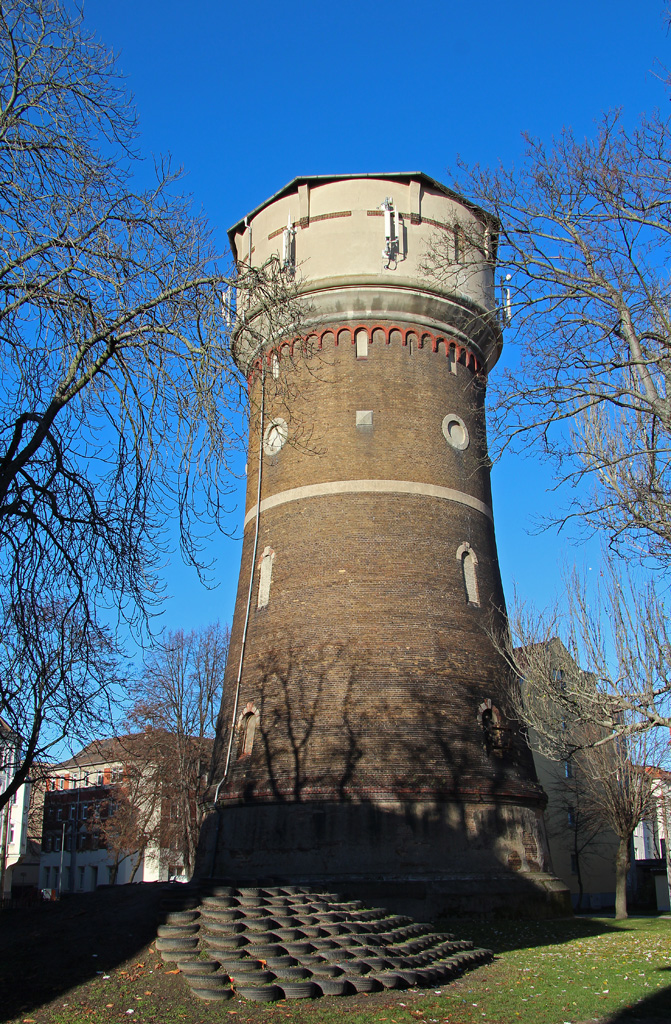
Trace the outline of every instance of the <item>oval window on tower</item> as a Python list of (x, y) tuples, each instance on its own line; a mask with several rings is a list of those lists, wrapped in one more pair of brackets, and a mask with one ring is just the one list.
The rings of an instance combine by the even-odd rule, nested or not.
[(274, 455), (278, 453), (287, 441), (288, 435), (288, 427), (286, 421), (280, 418), (275, 418), (270, 423), (266, 429), (264, 435), (264, 450), (267, 455)]
[(448, 443), (454, 448), (461, 451), (467, 448), (470, 440), (467, 428), (463, 420), (455, 414), (447, 414), (442, 421), (442, 432)]

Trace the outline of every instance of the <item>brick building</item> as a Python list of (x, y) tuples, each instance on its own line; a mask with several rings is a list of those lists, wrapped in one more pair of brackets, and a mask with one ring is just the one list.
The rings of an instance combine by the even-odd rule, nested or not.
[[(549, 874), (542, 814), (545, 801), (529, 751), (510, 718), (509, 677), (484, 628), (500, 621), (504, 602), (496, 553), (484, 416), (486, 380), (503, 342), (493, 292), (497, 224), (486, 214), (422, 173), (298, 178), (230, 230), (231, 246), (241, 268), (262, 266), (275, 255), (285, 281), (295, 277), (302, 302), (300, 333), (283, 330), (254, 291), (239, 293), (233, 355), (249, 379), (251, 411), (247, 499), (239, 586), (209, 796), (216, 806), (202, 831), (201, 870), (226, 875), (401, 888), (450, 906), (491, 907), (521, 896), (547, 903), (562, 888)], [(428, 244), (437, 231), (447, 241), (452, 260), (441, 277), (427, 277), (423, 264)]]
[[(129, 766), (140, 764), (136, 747), (143, 736), (139, 734), (93, 741), (71, 758), (52, 768), (46, 781), (44, 798), (40, 887), (57, 893), (93, 890), (102, 884), (167, 880), (174, 877), (185, 881), (180, 854), (168, 844), (170, 809), (169, 780), (159, 781), (150, 765), (143, 778), (129, 786)], [(142, 804), (147, 813), (141, 814), (139, 820), (150, 840), (141, 848), (131, 845), (117, 852), (109, 849), (105, 839), (105, 825), (125, 798)]]

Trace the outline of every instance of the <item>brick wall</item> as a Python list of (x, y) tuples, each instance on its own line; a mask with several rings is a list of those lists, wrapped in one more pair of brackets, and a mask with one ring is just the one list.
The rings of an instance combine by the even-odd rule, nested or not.
[[(492, 519), (464, 503), (421, 494), (340, 493), (287, 501), (261, 513), (255, 578), (237, 718), (254, 710), (258, 723), (251, 756), (239, 757), (239, 735), (234, 735), (232, 768), (220, 794), (225, 803), (283, 800), (416, 799), (525, 801), (540, 807), (541, 799), (529, 753), (511, 727), (503, 750), (487, 751), (478, 707), (489, 698), (506, 716), (510, 680), (485, 631), (501, 621), (503, 602)], [(305, 485), (368, 479), (414, 482), (451, 489), (486, 506), (492, 505), (484, 425), (484, 379), (462, 363), (453, 364), (443, 349), (404, 345), (400, 334), (392, 331), (389, 343), (373, 340), (366, 359), (357, 359), (353, 343), (326, 343), (305, 357), (295, 348), (293, 361), (284, 349), (276, 379), (271, 364), (266, 372), (265, 425), (279, 416), (288, 423), (289, 439), (278, 454), (263, 457), (262, 500)], [(246, 526), (239, 586), (213, 775), (215, 784), (223, 773), (232, 715), (254, 535), (253, 517)], [(261, 386), (258, 372), (251, 382), (252, 415), (247, 510), (255, 507)], [(458, 548), (466, 542), (476, 554), (480, 606), (468, 605)], [(258, 562), (266, 547), (275, 552), (268, 606), (257, 608)], [(466, 425), (471, 441), (463, 452), (448, 445), (441, 428), (447, 413), (457, 414)], [(356, 428), (356, 410), (373, 411), (372, 427)]]

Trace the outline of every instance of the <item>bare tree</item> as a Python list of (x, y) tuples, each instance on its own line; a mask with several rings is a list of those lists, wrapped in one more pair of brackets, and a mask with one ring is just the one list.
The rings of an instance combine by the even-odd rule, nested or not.
[(94, 731), (108, 731), (112, 717), (110, 702), (120, 678), (117, 650), (109, 632), (86, 620), (78, 607), (68, 606), (62, 599), (50, 600), (46, 594), (43, 601), (36, 609), (28, 602), (15, 601), (0, 606), (0, 704), (3, 718), (21, 741), (16, 748), (16, 755), (8, 773), (11, 781), (0, 795), (0, 808), (10, 801), (37, 764), (44, 771), (53, 751), (66, 741), (71, 744), (86, 743)]
[(616, 917), (626, 917), (626, 887), (633, 833), (639, 822), (650, 813), (654, 797), (648, 767), (662, 765), (668, 757), (669, 687), (666, 679), (669, 654), (668, 634), (655, 632), (654, 609), (641, 608), (641, 594), (626, 589), (611, 565), (604, 586), (588, 599), (586, 586), (574, 572), (569, 578), (563, 613), (556, 608), (546, 615), (531, 614), (518, 604), (510, 614), (510, 634), (496, 637), (494, 642), (523, 683), (515, 712), (530, 730), (530, 743), (540, 754), (562, 764), (580, 790), (583, 810), (592, 820), (595, 816), (617, 836), (616, 881)]
[(87, 823), (88, 829), (107, 850), (112, 860), (110, 883), (115, 885), (121, 863), (130, 858), (132, 863), (129, 882), (133, 882), (145, 855), (152, 846), (158, 854), (162, 838), (162, 812), (165, 799), (164, 759), (157, 755), (156, 744), (144, 742), (145, 737), (122, 737), (128, 749), (123, 768), (123, 781), (110, 789), (108, 798), (97, 808), (94, 816)]
[(172, 836), (162, 844), (172, 846), (180, 851), (187, 874), (192, 871), (203, 813), (202, 801), (206, 788), (223, 682), (229, 639), (229, 629), (216, 623), (189, 633), (179, 630), (166, 635), (161, 646), (154, 649), (147, 659), (142, 677), (133, 692), (134, 704), (130, 716), (131, 725), (151, 728), (150, 736), (163, 736), (161, 752), (163, 780), (171, 780), (169, 798), (172, 804), (169, 830)]
[[(601, 731), (589, 739), (592, 745), (610, 744), (613, 738), (623, 738), (650, 730), (671, 728), (671, 632), (663, 598), (655, 576), (626, 572), (610, 558), (606, 558), (597, 582), (589, 587), (584, 577), (574, 569), (566, 575), (561, 602), (545, 611), (537, 612), (515, 598), (508, 622), (510, 633), (495, 641), (515, 672), (525, 679), (525, 719), (535, 731), (542, 754), (553, 758), (571, 751), (571, 738), (563, 736), (557, 726), (563, 722), (586, 721)], [(584, 745), (582, 736), (576, 734), (576, 749)], [(521, 661), (518, 651), (525, 651)]]
[[(506, 345), (516, 345), (520, 358), (494, 382), (493, 423), (500, 445), (527, 450), (530, 443), (556, 463), (562, 480), (586, 485), (573, 489), (573, 506), (556, 514), (557, 524), (576, 514), (584, 526), (605, 530), (612, 547), (635, 550), (641, 558), (654, 555), (666, 566), (671, 549), (671, 398), (669, 388), (671, 349), (671, 307), (668, 272), (671, 255), (671, 121), (658, 113), (643, 117), (633, 130), (628, 130), (618, 111), (601, 117), (593, 139), (579, 140), (567, 128), (548, 145), (528, 136), (523, 161), (512, 170), (463, 167), (455, 186), (499, 218), (498, 261), (503, 278), (499, 322), (507, 324)], [(483, 237), (465, 238), (457, 258), (451, 232), (439, 231), (425, 259), (426, 272), (447, 280), (459, 258), (467, 266), (472, 252), (474, 270), (482, 259)]]
[[(142, 190), (135, 184), (137, 126), (133, 107), (110, 52), (85, 30), (82, 13), (58, 0), (7, 0), (0, 9), (0, 388), (0, 599), (3, 607), (2, 638), (5, 649), (1, 714), (22, 726), (28, 761), (38, 747), (32, 727), (62, 735), (73, 733), (104, 690), (103, 662), (93, 666), (92, 652), (101, 650), (102, 622), (112, 609), (134, 624), (146, 622), (148, 609), (160, 596), (159, 570), (170, 518), (180, 521), (182, 554), (201, 569), (197, 526), (222, 525), (227, 459), (241, 432), (239, 379), (229, 353), (228, 316), (222, 316), (222, 290), (242, 282), (246, 294), (268, 309), (263, 330), (289, 322), (296, 285), (273, 263), (227, 276), (217, 264), (207, 222), (192, 209), (167, 161), (157, 162), (152, 185)], [(82, 688), (59, 667), (63, 689), (41, 698), (44, 674), (55, 684), (51, 656), (28, 672), (34, 638), (43, 632), (43, 615), (53, 616), (62, 609), (62, 634), (78, 629)], [(11, 675), (19, 658), (27, 703), (17, 708)], [(24, 712), (32, 693), (38, 710), (31, 723)]]

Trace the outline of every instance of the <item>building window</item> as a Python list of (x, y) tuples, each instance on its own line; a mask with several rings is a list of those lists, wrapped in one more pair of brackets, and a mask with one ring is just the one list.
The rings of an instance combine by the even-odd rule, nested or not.
[(368, 355), (368, 347), (369, 343), (368, 332), (364, 329), (358, 329), (355, 334), (355, 338), (356, 358), (359, 360), (366, 359)]
[(267, 546), (264, 550), (260, 561), (259, 580), (257, 604), (258, 609), (268, 606), (270, 593), (272, 569), (275, 553), (272, 548)]
[(459, 451), (463, 451), (468, 447), (470, 440), (467, 428), (463, 420), (455, 414), (447, 414), (442, 421), (442, 431), (443, 435), (450, 446)]
[(575, 810), (573, 806), (569, 806), (567, 810), (568, 824), (569, 826), (574, 827), (576, 823)]
[(477, 570), (478, 560), (476, 555), (469, 543), (463, 543), (458, 549), (456, 554), (457, 560), (461, 562), (464, 586), (468, 605), (480, 606)]
[(275, 418), (270, 423), (265, 430), (263, 447), (266, 455), (270, 456), (275, 455), (282, 449), (288, 438), (288, 426), (285, 420), (281, 418)]
[(239, 743), (239, 758), (251, 755), (256, 732), (260, 722), (260, 715), (258, 710), (252, 702), (248, 702), (245, 707), (238, 721)]
[(49, 866), (44, 868), (44, 888), (49, 888), (51, 870)]
[(497, 707), (492, 702), (488, 697), (478, 708), (478, 718), (483, 732), (486, 754), (501, 757), (509, 741), (507, 731), (504, 727), (502, 715)]
[(570, 779), (574, 777), (573, 766), (570, 761), (565, 761), (564, 768), (565, 778)]
[(578, 874), (578, 859), (576, 854), (571, 854), (571, 874)]
[(245, 716), (243, 721), (242, 732), (242, 745), (241, 756), (249, 756), (252, 752), (256, 726), (256, 719), (254, 714), (250, 713)]
[(458, 264), (462, 263), (463, 257), (463, 236), (461, 227), (457, 224), (455, 224), (453, 230), (453, 239), (454, 263)]

